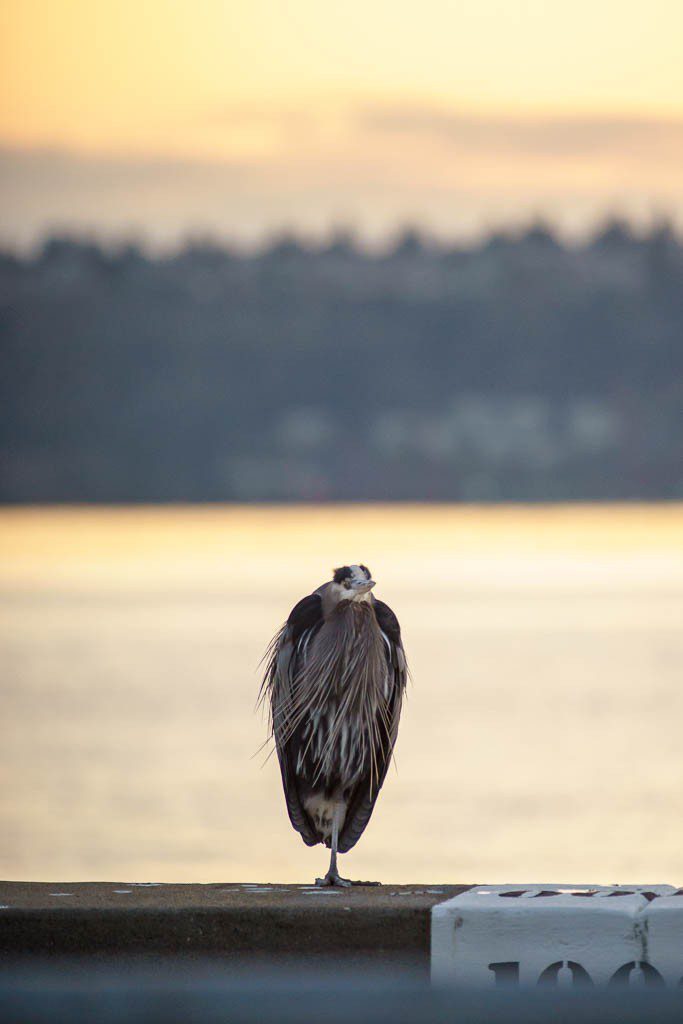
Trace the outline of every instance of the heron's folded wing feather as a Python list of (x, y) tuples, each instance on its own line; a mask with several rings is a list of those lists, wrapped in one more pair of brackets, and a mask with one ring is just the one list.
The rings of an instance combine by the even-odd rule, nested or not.
[(373, 600), (372, 604), (378, 623), (387, 642), (387, 658), (389, 665), (389, 691), (387, 712), (378, 724), (378, 733), (380, 740), (375, 751), (376, 773), (367, 772), (356, 786), (350, 801), (339, 840), (339, 852), (344, 853), (353, 847), (364, 831), (371, 817), (377, 797), (386, 777), (397, 736), (403, 696), (407, 680), (407, 665), (398, 620), (394, 613), (384, 602)]
[(292, 681), (296, 676), (299, 642), (306, 631), (314, 629), (322, 623), (322, 601), (319, 595), (312, 594), (299, 601), (290, 614), (286, 624), (274, 640), (264, 682), (264, 686), (270, 697), (272, 729), (279, 761), (284, 792), (290, 821), (307, 845), (314, 845), (321, 841), (301, 802), (296, 773), (296, 751), (298, 747), (300, 727), (290, 728), (289, 715), (292, 704)]

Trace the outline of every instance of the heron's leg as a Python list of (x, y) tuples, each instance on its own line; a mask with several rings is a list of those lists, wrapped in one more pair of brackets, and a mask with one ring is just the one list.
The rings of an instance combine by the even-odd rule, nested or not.
[(352, 884), (349, 880), (343, 879), (339, 874), (337, 868), (338, 835), (339, 831), (339, 813), (337, 805), (333, 814), (330, 864), (325, 878), (316, 878), (316, 885), (321, 886), (338, 886), (347, 887)]
[(339, 806), (338, 804), (333, 816), (331, 850), (331, 854), (330, 863), (327, 874), (324, 878), (316, 878), (316, 885), (321, 886), (333, 886), (348, 887), (356, 885), (379, 886), (380, 882), (369, 882), (345, 879), (340, 876), (337, 869), (337, 859), (339, 824)]

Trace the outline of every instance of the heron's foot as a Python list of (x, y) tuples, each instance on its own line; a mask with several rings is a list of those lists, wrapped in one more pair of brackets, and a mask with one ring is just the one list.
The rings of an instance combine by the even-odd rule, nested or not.
[(317, 887), (349, 887), (353, 884), (350, 880), (342, 878), (338, 873), (329, 871), (324, 878), (316, 878), (315, 883)]
[(353, 886), (378, 886), (382, 883), (373, 881), (354, 880), (344, 879), (335, 872), (328, 872), (324, 878), (316, 878), (316, 886), (323, 887), (341, 887), (345, 888)]

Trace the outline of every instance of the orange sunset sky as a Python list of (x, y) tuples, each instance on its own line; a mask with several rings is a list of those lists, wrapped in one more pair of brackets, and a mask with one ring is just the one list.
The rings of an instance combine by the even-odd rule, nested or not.
[(2, 0), (0, 7), (0, 167), (2, 242), (30, 244), (55, 227), (172, 244), (191, 231), (250, 240), (287, 227), (318, 235), (336, 224), (352, 225), (368, 238), (381, 237), (410, 221), (442, 234), (469, 236), (487, 228), (545, 216), (569, 233), (584, 230), (607, 213), (619, 212), (641, 222), (663, 213), (683, 217), (683, 5), (677, 0), (423, 0), (407, 4), (386, 0), (290, 0), (286, 3), (257, 0)]

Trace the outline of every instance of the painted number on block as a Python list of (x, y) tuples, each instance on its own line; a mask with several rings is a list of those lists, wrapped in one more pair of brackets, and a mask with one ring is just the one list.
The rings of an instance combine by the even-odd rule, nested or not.
[[(588, 972), (581, 964), (573, 961), (558, 961), (549, 965), (540, 973), (537, 984), (555, 987), (559, 985), (593, 985), (593, 981)], [(665, 984), (662, 976), (654, 966), (644, 961), (630, 961), (614, 972), (609, 982), (609, 986), (640, 985), (661, 987)], [(506, 961), (488, 963), (488, 969), (493, 972), (496, 986), (519, 986), (520, 976), (520, 961)], [(683, 976), (678, 984), (683, 986)]]

